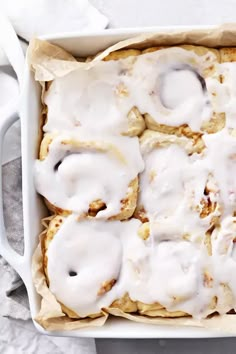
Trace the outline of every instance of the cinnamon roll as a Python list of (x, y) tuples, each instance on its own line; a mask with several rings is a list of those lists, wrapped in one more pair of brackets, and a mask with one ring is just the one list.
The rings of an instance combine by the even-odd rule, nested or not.
[(133, 64), (132, 58), (141, 52), (133, 50), (123, 50), (118, 54), (112, 53), (101, 62), (89, 70), (78, 70), (61, 78), (56, 78), (50, 85), (43, 95), (43, 102), (46, 108), (47, 112), (45, 123), (43, 128), (44, 132), (50, 133), (61, 131), (79, 131), (81, 128), (93, 132), (105, 132), (109, 134), (132, 136), (138, 136), (143, 132), (146, 126), (144, 119), (132, 98), (131, 93), (126, 86), (121, 76), (132, 70)]
[(48, 208), (57, 214), (67, 215), (73, 212), (82, 217), (91, 216), (91, 217), (111, 219), (127, 219), (132, 215), (136, 206), (138, 187), (138, 173), (142, 171), (144, 166), (140, 152), (137, 138), (119, 137), (106, 137), (108, 138), (92, 136), (85, 137), (84, 133), (78, 139), (78, 134), (74, 135), (61, 135), (57, 136), (47, 134), (44, 138), (41, 144), (39, 160), (36, 161), (35, 170), (35, 182), (37, 191), (46, 199)]
[(91, 221), (85, 220), (78, 222), (73, 215), (67, 218), (60, 216), (56, 216), (51, 222), (45, 238), (43, 242), (43, 265), (49, 288), (61, 305), (64, 312), (71, 318), (88, 317), (86, 316), (94, 317), (99, 316), (101, 309), (104, 305), (109, 306), (112, 301), (109, 298), (109, 293), (116, 282), (119, 276), (121, 266), (122, 252), (119, 236), (120, 230), (120, 222)]
[(221, 207), (219, 195), (219, 189), (216, 183), (208, 161), (205, 157), (206, 151), (201, 139), (194, 145), (192, 140), (185, 137), (177, 137), (147, 130), (141, 138), (141, 148), (145, 164), (145, 169), (140, 178), (140, 190), (138, 204), (137, 208), (135, 212), (135, 216), (144, 222), (155, 221), (162, 232), (185, 239), (205, 239), (207, 231), (217, 222), (221, 212)]
[[(139, 240), (126, 236), (123, 248), (123, 270), (122, 275), (119, 281), (127, 292), (131, 300), (136, 301), (137, 313), (148, 316), (155, 317), (179, 317), (191, 315), (195, 317), (205, 317), (216, 310), (216, 293), (213, 268), (206, 248), (204, 242), (194, 242), (177, 238), (175, 239), (169, 235), (165, 235), (161, 229), (152, 223), (144, 228), (138, 228)], [(149, 236), (147, 236), (147, 227)], [(117, 305), (119, 308), (120, 301)], [(145, 235), (144, 239), (141, 235)]]
[[(123, 69), (126, 87), (128, 91), (130, 84), (127, 79), (127, 73), (137, 84), (133, 88), (135, 104), (141, 113), (145, 115), (145, 118), (148, 128), (159, 131), (164, 133), (175, 134), (179, 136), (184, 135), (188, 137), (197, 137), (204, 132), (213, 133), (222, 129), (225, 124), (225, 113), (222, 106), (219, 102), (220, 98), (215, 88), (220, 80), (220, 72), (219, 68), (220, 58), (219, 50), (198, 46), (186, 45), (175, 47), (165, 47), (161, 46), (148, 48), (142, 51), (128, 49), (110, 53), (104, 60), (119, 60), (125, 68), (126, 61), (130, 60), (129, 70)], [(138, 98), (142, 95), (142, 100)]]
[(217, 104), (219, 99), (212, 90), (212, 86), (217, 85), (220, 78), (220, 73), (218, 72), (219, 56), (219, 52), (215, 49), (211, 49), (199, 46), (183, 45), (183, 46), (164, 48), (155, 48), (147, 49), (144, 53), (151, 53), (156, 63), (156, 82), (151, 92), (149, 93), (152, 97), (153, 103), (147, 111), (145, 115), (148, 128), (156, 130), (164, 133), (175, 134), (179, 136), (184, 135), (188, 137), (198, 137), (202, 132), (213, 133), (222, 129), (225, 124), (225, 113)]

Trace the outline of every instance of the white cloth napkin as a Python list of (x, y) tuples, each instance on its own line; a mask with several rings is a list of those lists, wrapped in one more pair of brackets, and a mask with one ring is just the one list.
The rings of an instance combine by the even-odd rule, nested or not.
[(107, 18), (98, 11), (95, 7), (90, 4), (88, 0), (0, 0), (0, 9), (2, 9), (10, 20), (17, 34), (21, 37), (28, 41), (34, 36), (64, 32), (86, 31), (90, 31), (103, 29), (107, 26), (108, 22)]
[[(3, 49), (3, 47), (2, 49), (0, 45), (0, 71), (2, 66), (9, 66), (9, 64), (10, 64), (8, 59)], [(28, 43), (22, 40), (20, 40), (20, 43), (23, 51), (25, 54), (28, 46)], [(1, 80), (0, 78), (0, 82), (1, 84)], [(1, 8), (0, 11), (1, 13)]]

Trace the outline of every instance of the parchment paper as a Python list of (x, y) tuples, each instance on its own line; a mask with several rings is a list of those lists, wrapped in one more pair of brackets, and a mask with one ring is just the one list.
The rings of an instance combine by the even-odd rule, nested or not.
[(83, 68), (86, 70), (93, 66), (105, 57), (111, 52), (124, 48), (133, 48), (142, 49), (154, 46), (167, 45), (190, 44), (202, 45), (210, 47), (236, 46), (236, 23), (232, 24), (226, 24), (210, 30), (191, 30), (187, 31), (179, 30), (174, 30), (169, 32), (163, 31), (158, 32), (158, 34), (152, 33), (142, 35), (122, 41), (110, 47), (98, 55), (91, 61), (87, 63), (75, 61), (77, 60), (64, 50), (59, 47), (38, 39), (33, 39), (30, 43), (27, 53), (28, 62), (35, 73), (35, 79), (38, 81), (51, 81), (57, 77), (61, 77), (78, 68)]
[[(167, 45), (189, 44), (202, 45), (210, 47), (236, 46), (236, 24), (226, 24), (209, 30), (185, 30), (161, 31), (157, 33), (152, 33), (146, 34), (122, 41), (110, 47), (97, 55), (91, 62), (79, 62), (72, 56), (63, 49), (44, 41), (37, 39), (33, 39), (30, 43), (27, 55), (29, 64), (35, 75), (35, 80), (42, 82), (50, 81), (58, 77), (61, 77), (79, 68), (88, 70), (98, 62), (112, 52), (124, 48), (133, 48), (142, 49), (154, 46)], [(42, 303), (40, 312), (36, 318), (36, 320), (40, 325), (48, 330), (56, 330), (60, 329), (69, 330), (77, 329), (90, 326), (102, 326), (105, 322), (109, 314), (115, 316), (123, 317), (131, 321), (161, 325), (182, 326), (200, 327), (214, 329), (223, 333), (236, 334), (236, 315), (216, 315), (210, 318), (202, 320), (197, 320), (190, 317), (176, 318), (151, 318), (144, 316), (133, 314), (128, 314), (116, 308), (104, 309), (103, 317), (92, 319), (73, 320), (69, 318), (63, 313), (60, 305), (47, 286), (46, 279), (42, 267), (42, 257), (40, 244), (34, 254), (32, 267), (33, 271), (33, 277), (37, 292), (42, 296)]]

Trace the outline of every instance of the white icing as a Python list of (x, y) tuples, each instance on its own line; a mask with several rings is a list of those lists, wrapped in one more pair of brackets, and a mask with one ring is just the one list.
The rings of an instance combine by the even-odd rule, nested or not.
[[(202, 210), (201, 202), (208, 198), (203, 194), (208, 182), (210, 170), (208, 165), (202, 155), (193, 154), (189, 156), (183, 147), (176, 144), (172, 144), (168, 146), (157, 148), (146, 154), (144, 151), (145, 169), (140, 178), (140, 192), (139, 203), (144, 209), (150, 219), (158, 222), (158, 226), (165, 234), (183, 236), (191, 236), (193, 238), (203, 236), (205, 232), (210, 226), (212, 216), (218, 214), (218, 210), (204, 218), (199, 217)], [(216, 192), (209, 196), (212, 201), (217, 198)]]
[[(110, 306), (113, 301), (120, 298), (127, 292), (133, 301), (138, 300), (150, 304), (156, 302), (163, 304), (168, 309), (172, 311), (179, 310), (185, 311), (199, 317), (204, 316), (211, 312), (209, 305), (214, 294), (213, 287), (207, 287), (203, 278), (203, 274), (206, 269), (210, 270), (209, 260), (203, 248), (185, 241), (159, 242), (158, 234), (154, 233), (152, 245), (149, 241), (144, 241), (136, 234), (141, 223), (134, 219), (125, 222), (113, 221), (76, 221), (75, 216), (70, 216), (64, 222), (62, 226), (50, 243), (47, 254), (48, 260), (48, 274), (50, 282), (50, 289), (61, 302), (81, 316), (86, 316), (90, 314), (99, 312), (102, 308)], [(113, 279), (117, 280), (113, 287), (102, 294), (98, 294), (103, 283)], [(70, 277), (69, 271), (74, 270), (78, 275)]]
[(219, 132), (215, 134), (204, 135), (203, 139), (206, 146), (206, 155), (205, 162), (209, 167), (216, 181), (216, 183), (219, 189), (224, 209), (224, 213), (226, 216), (229, 212), (231, 214), (236, 208), (236, 178), (235, 180), (236, 172), (236, 137), (230, 134), (227, 129), (224, 129)]
[[(206, 92), (202, 90), (197, 74), (203, 76), (203, 72), (216, 61), (212, 52), (202, 57), (180, 48), (169, 48), (152, 53), (109, 62), (101, 62), (89, 70), (78, 70), (62, 78), (54, 80), (45, 96), (45, 102), (48, 106), (48, 120), (43, 130), (47, 132), (57, 132), (74, 131), (77, 139), (89, 142), (89, 137), (85, 131), (91, 133), (94, 149), (69, 147), (61, 144), (61, 140), (69, 138), (73, 135), (61, 135), (50, 144), (48, 156), (44, 161), (36, 161), (35, 177), (37, 190), (56, 206), (78, 213), (86, 212), (90, 203), (101, 198), (107, 205), (107, 209), (98, 213), (97, 217), (106, 218), (120, 212), (121, 201), (126, 195), (129, 183), (144, 169), (137, 138), (113, 137), (128, 130), (127, 114), (135, 105), (142, 114), (148, 113), (159, 123), (177, 126), (186, 123), (195, 131), (199, 131), (203, 122), (211, 119), (213, 111), (226, 114), (226, 127), (218, 133), (202, 136), (206, 147), (201, 154), (190, 154), (190, 146), (184, 148), (173, 141), (170, 145), (142, 151), (146, 170), (141, 174), (139, 204), (143, 206), (150, 221), (150, 237), (145, 241), (136, 235), (141, 222), (133, 219), (126, 222), (114, 222), (99, 220), (77, 222), (74, 215), (67, 218), (49, 246), (48, 254), (48, 272), (51, 290), (62, 303), (82, 316), (96, 313), (127, 293), (134, 301), (138, 300), (148, 304), (159, 302), (170, 311), (184, 311), (198, 318), (204, 317), (215, 310), (224, 313), (236, 306), (236, 283), (234, 277), (236, 270), (236, 214), (236, 139), (231, 128), (236, 128), (235, 89), (236, 63), (217, 64), (217, 73), (205, 79)], [(202, 201), (217, 202), (217, 208), (206, 217), (201, 217)], [(206, 236), (214, 217), (218, 217), (219, 226), (215, 228), (210, 238), (211, 255), (207, 253)], [(117, 281), (110, 290), (101, 295), (97, 294), (104, 282), (113, 279)], [(67, 274), (71, 267), (78, 273), (74, 278)], [(56, 173), (53, 166), (62, 158), (62, 162)], [(108, 147), (109, 152), (98, 152), (98, 147)], [(217, 296), (216, 309), (209, 306)], [(219, 74), (224, 76), (223, 84), (217, 80)], [(109, 138), (104, 135), (93, 135), (94, 132), (107, 133)], [(120, 151), (115, 155), (111, 145)]]
[[(129, 185), (137, 176), (139, 172), (143, 170), (143, 163), (137, 138), (119, 137), (100, 138), (92, 139), (81, 138), (80, 142), (88, 145), (90, 141), (90, 147), (84, 148), (74, 147), (70, 144), (63, 144), (63, 141), (73, 139), (73, 136), (59, 136), (53, 140), (49, 146), (49, 151), (47, 156), (43, 161), (37, 160), (35, 166), (35, 182), (37, 190), (54, 205), (65, 210), (70, 210), (78, 214), (82, 214), (88, 211), (90, 203), (100, 199), (106, 204), (107, 208), (98, 213), (96, 217), (107, 217), (115, 215), (119, 213), (121, 209), (121, 201), (126, 197), (129, 190)], [(55, 170), (55, 168), (60, 160), (60, 166)], [(103, 151), (99, 151), (102, 147)]]
[[(170, 109), (174, 109), (178, 107), (182, 104), (186, 103), (187, 100), (193, 103), (192, 101), (196, 99), (201, 101), (203, 97), (203, 92), (201, 84), (195, 73), (189, 70), (184, 69), (180, 70), (171, 71), (164, 76), (162, 84), (162, 92), (161, 96), (164, 106)], [(175, 85), (172, 85), (174, 81)]]
[[(166, 242), (154, 242), (149, 250), (148, 266), (140, 268), (140, 273), (133, 272), (134, 281), (130, 282), (129, 293), (132, 299), (140, 300), (145, 303), (151, 303), (158, 302), (171, 311), (184, 311), (191, 314), (196, 317), (206, 316), (210, 311), (209, 306), (212, 296), (212, 290), (209, 291), (204, 285), (203, 278), (203, 271), (207, 266), (208, 260), (203, 249), (198, 249), (195, 244), (184, 241), (170, 241)], [(145, 262), (145, 253), (141, 259)], [(135, 263), (133, 265), (135, 271)]]
[[(49, 89), (45, 94), (44, 101), (48, 107), (47, 122), (44, 127), (45, 132), (59, 131), (84, 128), (93, 131), (104, 131), (119, 134), (127, 131), (128, 127), (127, 114), (135, 105), (142, 114), (148, 113), (159, 123), (176, 126), (186, 123), (194, 130), (200, 130), (202, 123), (210, 119), (212, 114), (211, 99), (210, 95), (202, 89), (198, 76), (204, 76), (203, 72), (217, 60), (211, 52), (204, 56), (198, 56), (194, 52), (175, 47), (141, 55), (136, 57), (130, 57), (116, 61), (100, 62), (88, 70), (79, 69), (61, 78), (56, 78), (52, 83)], [(211, 80), (217, 81), (212, 75)], [(209, 61), (205, 60), (208, 55)], [(205, 83), (207, 88), (207, 77)]]
[[(109, 281), (118, 278), (121, 266), (122, 254), (121, 244), (119, 239), (120, 227), (120, 222), (113, 222), (95, 221), (93, 222), (89, 221), (77, 222), (75, 216), (71, 216), (66, 219), (56, 235), (50, 243), (47, 254), (48, 260), (47, 270), (50, 283), (50, 289), (63, 304), (69, 308), (75, 311), (81, 316), (100, 312), (99, 296), (98, 293), (105, 281)], [(77, 272), (76, 276), (69, 276), (70, 271)]]

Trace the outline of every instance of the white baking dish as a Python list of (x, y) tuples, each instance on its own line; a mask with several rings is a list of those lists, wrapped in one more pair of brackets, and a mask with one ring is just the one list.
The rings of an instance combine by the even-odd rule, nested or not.
[[(18, 272), (22, 278), (27, 288), (32, 317), (33, 319), (39, 310), (40, 302), (40, 298), (34, 288), (31, 275), (31, 261), (32, 255), (38, 242), (38, 236), (41, 230), (41, 218), (47, 214), (41, 198), (37, 194), (34, 186), (33, 175), (33, 168), (34, 162), (37, 157), (40, 108), (40, 89), (39, 84), (34, 81), (33, 74), (26, 64), (24, 75), (24, 85), (20, 112), (22, 133), (22, 162), (23, 184), (23, 204), (25, 253), (22, 258), (11, 249), (6, 239), (3, 224), (2, 210), (0, 210), (1, 218), (0, 252), (6, 259)], [(104, 327), (83, 329), (69, 332), (68, 331), (50, 332), (44, 330), (36, 322), (35, 325), (40, 332), (51, 335), (64, 336), (93, 337), (114, 338), (188, 338), (211, 337), (218, 337), (229, 336), (226, 334), (207, 329), (151, 325), (132, 322), (124, 319), (113, 318), (108, 320)], [(157, 27), (153, 28), (124, 29), (106, 30), (98, 33), (82, 34), (63, 34), (55, 36), (48, 36), (43, 38), (66, 49), (75, 56), (87, 56), (98, 52), (119, 41), (136, 35), (141, 33), (154, 32), (156, 33), (161, 30), (171, 31), (177, 28), (170, 27), (164, 28)], [(0, 122), (0, 139), (1, 143), (6, 131), (16, 118), (16, 115), (11, 112), (6, 113), (6, 118)], [(214, 27), (181, 27), (186, 30), (200, 28), (209, 30)], [(20, 50), (17, 55), (21, 55)], [(15, 46), (19, 45), (15, 42)]]

